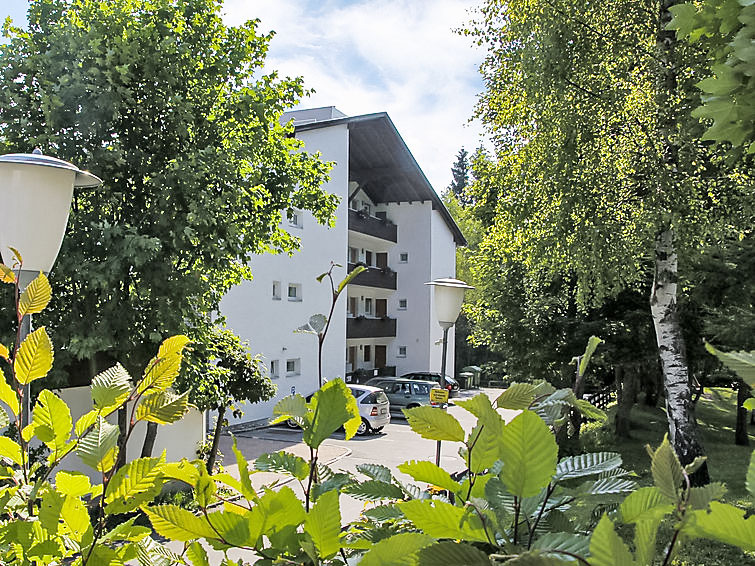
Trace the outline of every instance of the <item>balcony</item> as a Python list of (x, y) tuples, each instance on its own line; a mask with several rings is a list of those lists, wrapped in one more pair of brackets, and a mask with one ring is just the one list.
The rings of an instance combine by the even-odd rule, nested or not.
[[(355, 278), (351, 284), (393, 290), (397, 290), (397, 281), (396, 272), (387, 268), (383, 269), (375, 267), (369, 267)], [(358, 264), (348, 263), (348, 272), (351, 272)]]
[(396, 336), (396, 319), (386, 317), (382, 318), (367, 318), (359, 316), (355, 318), (347, 317), (347, 339), (372, 338), (384, 338)]
[(397, 242), (397, 226), (388, 220), (370, 216), (363, 212), (349, 209), (348, 224), (348, 229), (359, 233), (364, 234), (395, 243)]

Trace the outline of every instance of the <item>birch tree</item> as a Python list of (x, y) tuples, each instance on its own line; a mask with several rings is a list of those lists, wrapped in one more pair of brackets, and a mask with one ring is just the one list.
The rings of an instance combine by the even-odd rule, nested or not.
[[(704, 452), (697, 436), (684, 342), (679, 323), (679, 263), (697, 248), (742, 228), (737, 213), (748, 196), (743, 173), (724, 164), (718, 152), (700, 141), (703, 129), (690, 115), (694, 86), (706, 55), (677, 42), (673, 32), (666, 29), (671, 17), (672, 0), (627, 0), (596, 4), (573, 0), (489, 1), (481, 6), (476, 20), (463, 31), (489, 50), (481, 69), (486, 86), (476, 110), (496, 146), (496, 164), (486, 182), (480, 182), (475, 197), (484, 212), (496, 210), (486, 244), (524, 265), (529, 273), (561, 274), (574, 277), (577, 299), (582, 308), (597, 306), (627, 288), (637, 288), (650, 271), (653, 275), (650, 305), (663, 372), (671, 443), (685, 465)], [(701, 467), (695, 481), (707, 481), (707, 470)]]

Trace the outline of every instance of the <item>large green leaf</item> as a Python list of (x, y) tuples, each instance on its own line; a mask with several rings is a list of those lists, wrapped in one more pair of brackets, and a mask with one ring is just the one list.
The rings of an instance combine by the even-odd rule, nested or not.
[(717, 482), (712, 482), (712, 483), (699, 487), (691, 487), (689, 492), (688, 503), (692, 509), (707, 509), (711, 501), (718, 500), (726, 494), (726, 487), (723, 483)]
[(0, 436), (0, 458), (5, 458), (20, 466), (22, 465), (22, 452), (19, 444), (8, 437), (4, 436)]
[(578, 369), (579, 375), (583, 375), (586, 373), (589, 362), (592, 356), (597, 348), (603, 341), (603, 340), (593, 335), (588, 339), (588, 343), (585, 350), (584, 354), (580, 356)]
[(91, 390), (94, 408), (106, 413), (111, 409), (118, 407), (128, 398), (131, 387), (129, 374), (121, 364), (116, 364), (115, 366), (98, 374), (92, 379)]
[(310, 411), (305, 418), (306, 422), (302, 437), (307, 446), (317, 449), (323, 441), (340, 428), (344, 427), (346, 440), (353, 437), (361, 422), (358, 406), (352, 393), (341, 379), (336, 379), (326, 383), (323, 387), (314, 394), (309, 404)]
[(465, 459), (468, 469), (475, 473), (480, 473), (490, 468), (500, 457), (500, 440), (504, 425), (504, 422), (500, 415), (493, 407), (488, 396), (484, 394), (479, 394), (469, 400), (460, 400), (455, 403), (475, 415), (479, 421), (470, 433), (466, 444), (473, 447), (471, 453), (465, 449), (462, 455)]
[(371, 479), (389, 483), (393, 480), (391, 470), (387, 467), (379, 464), (366, 463), (357, 465), (357, 470)]
[(300, 480), (304, 480), (308, 477), (310, 468), (308, 462), (300, 457), (285, 451), (278, 451), (280, 452), (263, 454), (254, 461), (254, 466), (257, 471), (270, 471), (287, 473)]
[(232, 447), (237, 463), (241, 487), (242, 488), (241, 492), (244, 497), (249, 500), (254, 500), (257, 498), (257, 494), (251, 482), (249, 469), (247, 460), (243, 453), (238, 449), (237, 440), (234, 435)]
[(371, 501), (386, 499), (403, 499), (404, 493), (401, 488), (393, 484), (375, 480), (369, 480), (364, 482), (351, 484), (344, 488), (344, 492), (357, 499)]
[(335, 555), (341, 548), (340, 542), (341, 518), (338, 492), (330, 491), (320, 495), (304, 521), (304, 531), (311, 536), (321, 558), (326, 559)]
[(52, 296), (52, 289), (46, 276), (41, 271), (38, 276), (30, 283), (22, 293), (19, 299), (18, 316), (21, 317), (42, 312), (48, 304)]
[(467, 508), (457, 507), (439, 500), (412, 500), (397, 504), (404, 514), (418, 529), (435, 538), (460, 539), (468, 541), (490, 542), (480, 519), (474, 512)]
[(398, 470), (408, 475), (418, 482), (425, 482), (454, 493), (461, 488), (460, 484), (451, 478), (450, 474), (430, 461), (415, 461), (417, 460), (404, 463), (398, 466)]
[(417, 564), (420, 566), (435, 566), (439, 565), (448, 566), (490, 566), (491, 562), (487, 554), (468, 544), (449, 542), (439, 542), (423, 548), (417, 554)]
[(176, 505), (159, 505), (151, 507), (142, 507), (143, 511), (148, 516), (153, 527), (158, 534), (173, 540), (184, 542), (200, 538), (217, 539), (218, 535), (209, 523), (203, 518), (198, 517), (189, 511)]
[(35, 380), (45, 377), (49, 372), (52, 367), (53, 361), (53, 347), (44, 327), (40, 327), (29, 334), (22, 343), (14, 360), (14, 368), (16, 379), (20, 384), (27, 384)]
[(623, 523), (633, 523), (652, 519), (656, 517), (662, 517), (673, 511), (674, 505), (670, 503), (668, 498), (662, 494), (658, 488), (653, 486), (639, 488), (624, 499), (619, 508)]
[(137, 541), (151, 535), (152, 531), (149, 527), (134, 525), (137, 518), (136, 516), (128, 520), (117, 525), (103, 536), (102, 541)]
[(463, 429), (455, 417), (440, 408), (428, 406), (422, 406), (409, 409), (404, 409), (403, 411), (408, 423), (413, 431), (422, 437), (431, 440), (452, 441), (463, 442), (465, 437)]
[(32, 424), (35, 436), (53, 452), (59, 452), (65, 447), (70, 437), (73, 424), (70, 411), (66, 403), (49, 390), (45, 389), (40, 392), (32, 414)]
[(501, 440), (501, 458), (504, 463), (501, 479), (512, 494), (518, 497), (528, 497), (536, 495), (549, 484), (556, 470), (558, 448), (554, 436), (546, 424), (533, 411), (524, 411), (505, 426)]
[(572, 560), (562, 559), (552, 554), (545, 553), (539, 550), (533, 550), (519, 555), (511, 560), (506, 562), (507, 566), (574, 566), (576, 563)]
[(162, 489), (163, 467), (165, 463), (165, 451), (160, 458), (143, 458), (135, 459), (119, 469), (108, 484), (105, 499), (106, 506), (105, 511), (110, 514), (130, 512), (157, 496)]
[(179, 420), (185, 415), (189, 408), (188, 399), (188, 391), (180, 395), (175, 394), (170, 391), (159, 391), (142, 398), (136, 410), (136, 420), (153, 422), (159, 424), (170, 424)]
[(675, 452), (671, 446), (666, 435), (660, 446), (651, 455), (651, 470), (655, 485), (663, 495), (673, 502), (677, 501), (684, 477), (681, 465)]
[(607, 414), (602, 410), (598, 408), (585, 399), (575, 399), (575, 408), (585, 417), (589, 419), (604, 422), (607, 420)]
[(553, 533), (546, 533), (536, 539), (532, 545), (532, 549), (539, 549), (545, 552), (550, 551), (563, 551), (582, 556), (588, 555), (590, 541), (589, 537), (578, 534), (559, 532)]
[(167, 339), (160, 345), (157, 356), (148, 363), (143, 376), (136, 389), (137, 393), (143, 393), (149, 390), (164, 391), (172, 385), (180, 370), (182, 359), (183, 350), (190, 341), (185, 335), (177, 335)]
[(587, 482), (579, 486), (578, 492), (587, 495), (603, 495), (625, 493), (633, 491), (638, 487), (635, 481), (627, 479), (623, 477), (609, 477), (607, 478), (601, 478), (593, 482)]
[(755, 387), (755, 351), (722, 352), (710, 344), (706, 343), (705, 347), (710, 353), (714, 355), (727, 367), (733, 371), (751, 387)]
[(99, 471), (104, 472), (109, 471), (115, 463), (118, 447), (119, 427), (108, 422), (104, 418), (99, 417), (91, 429), (79, 442), (77, 453), (83, 462), (87, 465)]
[(658, 529), (663, 519), (661, 515), (650, 518), (636, 521), (635, 525), (634, 540), (636, 559), (638, 565), (652, 564), (656, 553), (657, 539)]
[(300, 426), (304, 426), (304, 419), (307, 413), (307, 403), (304, 397), (299, 394), (284, 397), (284, 398), (277, 402), (273, 410), (273, 414), (275, 418), (271, 419), (269, 424), (273, 425), (293, 418)]
[(350, 272), (347, 275), (338, 285), (336, 291), (337, 294), (340, 294), (347, 285), (356, 277), (367, 269), (367, 268), (361, 265), (358, 265)]
[(210, 566), (209, 558), (206, 551), (199, 542), (193, 542), (187, 547), (186, 554), (187, 558), (191, 561), (192, 566)]
[(528, 409), (536, 397), (536, 386), (528, 383), (512, 383), (498, 398), (496, 403), (499, 408), (512, 409)]
[(392, 536), (378, 542), (371, 547), (359, 562), (359, 566), (413, 566), (416, 562), (416, 553), (435, 542), (434, 538), (425, 534), (417, 533), (400, 533)]
[(16, 393), (7, 382), (1, 367), (0, 370), (0, 401), (4, 402), (11, 410), (14, 416), (19, 416), (19, 406), (18, 397)]
[(593, 532), (590, 542), (590, 562), (591, 566), (636, 566), (631, 553), (627, 546), (616, 533), (612, 522), (605, 514), (600, 520)]
[(755, 551), (755, 516), (751, 516), (745, 519), (745, 511), (731, 505), (713, 501), (710, 505), (710, 511), (703, 510), (693, 511), (692, 520), (684, 527), (683, 532), (688, 535), (713, 539), (736, 546), (747, 552)]
[(609, 452), (601, 452), (599, 453), (590, 453), (567, 457), (562, 459), (557, 466), (554, 481), (558, 481), (597, 474), (617, 468), (622, 464), (621, 454)]

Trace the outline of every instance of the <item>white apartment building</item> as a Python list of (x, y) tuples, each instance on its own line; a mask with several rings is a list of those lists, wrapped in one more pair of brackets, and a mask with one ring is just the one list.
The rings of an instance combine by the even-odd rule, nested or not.
[[(334, 228), (321, 227), (309, 212), (299, 212), (284, 220), (284, 228), (301, 239), (301, 248), (293, 255), (256, 255), (251, 265), (254, 279), (231, 289), (220, 305), (230, 328), (249, 343), (253, 352), (261, 354), (271, 379), (278, 385), (278, 396), (269, 402), (243, 406), (244, 417), (231, 423), (235, 424), (268, 418), (276, 401), (294, 392), (306, 395), (318, 389), (316, 336), (295, 331), (317, 313), (327, 314), (331, 304), (331, 290), (327, 279), (317, 282), (316, 277), (329, 269), (331, 261), (344, 266), (333, 270), (336, 284), (359, 262), (369, 268), (350, 284), (337, 302), (323, 350), (323, 378), (366, 379), (375, 375), (399, 375), (412, 371), (440, 371), (442, 330), (435, 319), (431, 288), (423, 283), (455, 274), (455, 248), (466, 243), (459, 229), (426, 178), (386, 112), (350, 117), (331, 107), (288, 112), (283, 119), (294, 119), (296, 137), (303, 141), (307, 152), (320, 152), (324, 161), (335, 162), (324, 190), (340, 196)], [(454, 368), (453, 330), (449, 336), (447, 367)]]

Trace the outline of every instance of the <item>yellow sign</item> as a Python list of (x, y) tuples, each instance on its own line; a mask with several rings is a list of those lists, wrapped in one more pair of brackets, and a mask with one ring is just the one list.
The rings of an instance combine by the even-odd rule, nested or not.
[(430, 399), (432, 403), (443, 404), (448, 402), (449, 395), (449, 391), (446, 389), (436, 388), (430, 389)]

